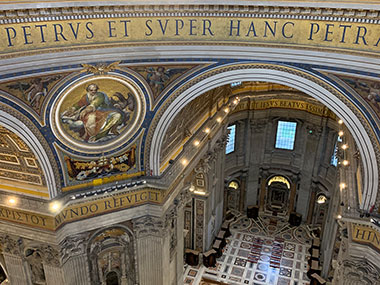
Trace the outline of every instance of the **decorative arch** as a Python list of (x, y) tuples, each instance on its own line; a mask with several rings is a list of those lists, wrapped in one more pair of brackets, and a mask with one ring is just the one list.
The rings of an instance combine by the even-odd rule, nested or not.
[[(129, 228), (121, 225), (116, 225), (99, 230), (94, 233), (89, 240), (87, 249), (87, 253), (89, 258), (89, 263), (91, 282), (95, 284), (109, 284), (110, 279), (115, 281), (115, 277), (120, 282), (117, 284), (135, 284), (137, 279), (135, 252), (136, 248), (134, 235)], [(110, 284), (114, 284), (112, 281)]]
[(286, 177), (283, 175), (273, 175), (267, 179), (267, 186), (269, 186), (273, 183), (276, 182), (280, 182), (286, 185), (289, 190), (291, 187), (291, 180), (290, 180)]
[(353, 100), (340, 86), (336, 86), (314, 74), (298, 69), (283, 66), (268, 64), (247, 64), (243, 65), (230, 65), (221, 67), (203, 74), (190, 81), (177, 90), (171, 99), (157, 116), (157, 120), (150, 131), (151, 133), (151, 142), (148, 165), (151, 170), (153, 175), (160, 175), (159, 164), (159, 156), (163, 138), (169, 125), (178, 112), (191, 101), (205, 92), (220, 86), (232, 83), (238, 81), (253, 81), (272, 82), (288, 86), (299, 90), (321, 102), (342, 119), (354, 138), (363, 160), (363, 198), (360, 207), (367, 210), (375, 203), (379, 181), (378, 164), (379, 159), (378, 155), (378, 139), (375, 134), (375, 130), (364, 113), (363, 107), (360, 109), (357, 108), (361, 106), (354, 105)]
[(23, 122), (19, 119), (5, 111), (0, 109), (0, 124), (20, 137), (28, 146), (37, 158), (40, 164), (45, 177), (50, 199), (52, 199), (58, 195), (58, 190), (61, 186), (55, 182), (57, 181), (54, 169), (52, 164), (52, 160), (49, 156), (50, 151), (44, 147), (40, 137), (36, 136), (36, 134)]

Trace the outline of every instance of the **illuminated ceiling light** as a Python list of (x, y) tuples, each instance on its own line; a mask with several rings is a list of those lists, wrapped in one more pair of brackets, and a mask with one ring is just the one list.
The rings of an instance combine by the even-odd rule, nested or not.
[(15, 205), (17, 202), (18, 201), (14, 198), (9, 198), (8, 203), (11, 205)]
[(319, 194), (316, 201), (318, 204), (322, 204), (326, 203), (327, 199), (327, 197), (323, 194)]
[(239, 101), (237, 100), (239, 99), (235, 99), (234, 101), (233, 99), (233, 104), (236, 105), (237, 105)]
[(342, 164), (345, 166), (348, 166), (349, 165), (349, 161), (347, 160), (343, 160)]
[(219, 117), (215, 120), (219, 123), (223, 122), (222, 121), (222, 118), (220, 117)]
[(344, 144), (340, 147), (344, 150), (346, 150), (348, 147), (348, 145), (346, 144)]
[(337, 219), (341, 219), (343, 217), (340, 215), (341, 214), (337, 215)]
[(343, 189), (347, 186), (346, 185), (345, 183), (340, 183), (340, 188)]
[(210, 128), (207, 128), (203, 131), (206, 133), (210, 133)]
[(50, 210), (53, 212), (55, 212), (59, 210), (60, 206), (61, 206), (59, 202), (52, 202), (50, 205)]
[(188, 163), (187, 159), (182, 159), (181, 164), (182, 162), (182, 165), (186, 166)]
[(230, 112), (229, 111), (229, 108), (225, 108), (224, 111), (226, 113)]
[(199, 146), (200, 142), (199, 140), (195, 140), (193, 143), (194, 146)]
[(339, 121), (338, 119), (338, 124), (342, 125), (343, 123), (344, 122), (340, 119)]
[(343, 131), (339, 131), (338, 135), (341, 137), (345, 134), (344, 133)]

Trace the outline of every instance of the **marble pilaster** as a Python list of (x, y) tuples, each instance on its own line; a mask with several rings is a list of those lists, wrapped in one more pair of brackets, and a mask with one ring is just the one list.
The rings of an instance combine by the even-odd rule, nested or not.
[(61, 259), (65, 285), (86, 285), (90, 284), (87, 256), (86, 254), (85, 247), (86, 239), (85, 235), (76, 235), (65, 239), (61, 244)]
[(8, 276), (10, 280), (11, 284), (23, 284), (27, 285), (31, 284), (31, 283), (27, 275), (25, 265), (23, 259), (18, 255), (16, 255), (9, 253), (4, 252), (3, 254), (7, 269)]
[(62, 268), (53, 266), (48, 264), (44, 264), (43, 269), (44, 267), (45, 276), (46, 280), (46, 284), (50, 285), (65, 285), (68, 283), (65, 283), (64, 278), (63, 272)]
[(162, 219), (150, 216), (145, 216), (134, 221), (134, 228), (137, 239), (137, 255), (138, 267), (139, 285), (148, 285), (152, 284), (152, 280), (154, 280), (154, 284), (161, 285), (170, 284), (168, 279), (170, 278), (170, 241)]

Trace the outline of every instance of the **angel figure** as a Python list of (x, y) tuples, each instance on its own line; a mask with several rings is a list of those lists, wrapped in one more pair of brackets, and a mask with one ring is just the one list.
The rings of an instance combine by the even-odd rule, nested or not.
[(24, 98), (34, 109), (38, 109), (43, 101), (42, 99), (47, 95), (48, 91), (48, 85), (60, 77), (55, 76), (53, 77), (48, 77), (43, 79), (41, 78), (34, 78), (29, 81), (31, 82), (19, 82), (11, 84), (7, 86), (8, 88), (18, 90), (22, 92)]
[(181, 72), (185, 70), (184, 68), (171, 68), (167, 69), (162, 66), (160, 66), (156, 68), (150, 67), (146, 69), (147, 75), (147, 81), (151, 88), (154, 94), (158, 95), (161, 91), (162, 92), (167, 85), (169, 80), (172, 76)]

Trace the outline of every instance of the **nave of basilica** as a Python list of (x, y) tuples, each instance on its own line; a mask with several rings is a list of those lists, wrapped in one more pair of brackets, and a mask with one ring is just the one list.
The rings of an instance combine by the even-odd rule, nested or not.
[(159, 1), (0, 0), (0, 215), (0, 285), (151, 285), (246, 284), (253, 285), (380, 284), (380, 197), (379, 192), (380, 140), (380, 2), (375, 0), (295, 1)]

